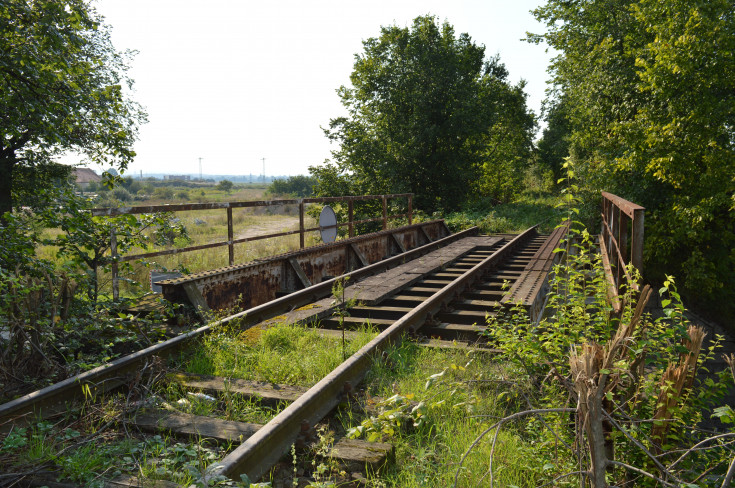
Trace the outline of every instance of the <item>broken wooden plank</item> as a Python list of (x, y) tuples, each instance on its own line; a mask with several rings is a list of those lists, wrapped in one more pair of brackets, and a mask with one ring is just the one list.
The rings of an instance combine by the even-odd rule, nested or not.
[(374, 473), (385, 467), (392, 458), (394, 449), (392, 444), (376, 442), (369, 442), (358, 439), (351, 439), (343, 437), (336, 440), (331, 449), (328, 457), (338, 460), (346, 471), (360, 471), (370, 473)]
[(275, 405), (281, 402), (292, 402), (299, 398), (308, 389), (287, 385), (283, 385), (254, 381), (205, 375), (200, 375), (188, 373), (172, 373), (169, 378), (189, 388), (212, 394), (233, 393), (257, 400), (264, 404)]
[[(133, 422), (143, 430), (155, 432), (161, 430), (169, 431), (175, 435), (188, 437), (193, 436), (217, 440), (223, 442), (241, 442), (253, 435), (262, 425), (243, 422), (230, 421), (208, 417), (163, 410), (155, 410), (147, 412), (138, 413)], [(388, 461), (393, 452), (393, 445), (383, 443), (374, 443), (342, 437), (335, 441), (329, 452), (328, 457), (339, 461), (346, 469), (355, 470), (362, 470), (366, 469), (376, 471), (383, 467)]]
[(500, 354), (502, 351), (498, 349), (488, 347), (480, 343), (471, 344), (466, 342), (452, 341), (430, 338), (417, 342), (418, 346), (435, 349), (444, 349), (458, 351), (479, 353), (488, 354)]
[(256, 433), (263, 425), (241, 422), (224, 420), (215, 418), (165, 410), (152, 410), (144, 412), (140, 412), (133, 418), (133, 423), (141, 429), (149, 432), (168, 431), (177, 436), (204, 438), (214, 439), (218, 441), (241, 442)]

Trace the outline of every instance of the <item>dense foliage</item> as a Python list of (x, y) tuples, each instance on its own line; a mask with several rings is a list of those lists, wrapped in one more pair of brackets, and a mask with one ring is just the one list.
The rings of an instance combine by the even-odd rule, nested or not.
[(414, 192), (416, 207), (430, 212), (439, 209), (452, 210), (481, 192), (506, 201), (518, 188), (523, 166), (527, 164), (532, 146), (532, 132), (535, 123), (525, 104), (524, 84), (510, 85), (507, 70), (497, 57), (484, 60), (484, 47), (476, 45), (467, 33), (456, 36), (453, 27), (447, 23), (439, 24), (433, 16), (415, 18), (412, 27), (382, 26), (380, 37), (364, 41), (364, 52), (356, 55), (350, 87), (343, 86), (337, 91), (349, 116), (331, 119), (326, 135), (340, 146), (333, 153), (334, 161), (309, 169), (319, 181), (315, 191), (320, 195), (403, 193)]
[[(732, 445), (702, 425), (717, 416), (725, 427), (734, 421), (732, 409), (723, 402), (724, 393), (733, 386), (733, 377), (727, 369), (710, 372), (703, 366), (717, 355), (722, 336), (715, 336), (710, 343), (703, 342), (704, 331), (687, 321), (683, 304), (672, 277), (667, 279), (660, 290), (663, 314), (655, 318), (643, 312), (650, 289), (636, 294), (629, 285), (624, 288), (621, 312), (613, 312), (608, 296), (608, 284), (600, 255), (593, 252), (593, 238), (585, 228), (571, 231), (561, 246), (566, 250), (575, 249), (554, 270), (548, 297), (548, 314), (537, 323), (529, 319), (526, 310), (520, 305), (488, 319), (490, 334), (508, 362), (524, 371), (533, 387), (529, 393), (513, 391), (512, 396), (521, 396), (528, 409), (554, 409), (566, 404), (576, 410), (576, 419), (567, 415), (529, 419), (522, 427), (525, 436), (534, 440), (535, 454), (544, 463), (543, 472), (553, 486), (681, 486), (702, 487), (721, 486), (734, 451)], [(595, 450), (596, 442), (607, 452), (603, 455)], [(660, 483), (656, 479), (675, 480), (676, 484)]]
[(549, 112), (549, 131), (543, 140), (549, 160), (554, 160), (553, 151), (567, 143), (582, 186), (591, 202), (603, 188), (647, 207), (645, 276), (649, 279), (663, 281), (665, 271), (679, 276), (684, 290), (698, 301), (732, 309), (732, 292), (735, 287), (735, 163), (735, 5), (729, 0), (716, 0), (695, 3), (678, 0), (619, 0), (569, 1), (550, 0), (534, 14), (547, 25), (547, 32), (531, 39), (546, 42), (560, 53), (551, 64), (555, 110)]
[(108, 30), (87, 0), (42, 0), (31, 2), (23, 0), (3, 0), (0, 4), (0, 147), (0, 214), (10, 211), (14, 203), (13, 192), (18, 192), (16, 199), (48, 182), (47, 174), (59, 171), (51, 159), (68, 150), (86, 154), (89, 160), (108, 166), (113, 163), (123, 170), (134, 155), (132, 148), (138, 125), (146, 118), (141, 108), (127, 98), (125, 91), (132, 83), (126, 76), (128, 55), (116, 52), (110, 41)]
[(268, 193), (276, 195), (292, 195), (298, 197), (310, 197), (313, 193), (313, 186), (317, 184), (316, 178), (309, 176), (297, 175), (295, 176), (290, 176), (286, 179), (275, 179), (268, 188)]

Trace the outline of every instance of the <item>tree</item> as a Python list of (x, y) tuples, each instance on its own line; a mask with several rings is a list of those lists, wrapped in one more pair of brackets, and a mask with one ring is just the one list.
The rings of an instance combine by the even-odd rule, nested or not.
[(735, 283), (735, 201), (735, 75), (735, 6), (726, 0), (695, 3), (678, 0), (614, 0), (574, 1), (550, 0), (534, 14), (547, 25), (547, 33), (531, 39), (546, 42), (561, 53), (552, 61), (551, 72), (557, 101), (563, 101), (564, 117), (554, 122), (555, 130), (565, 132), (556, 122), (569, 123), (569, 148), (583, 189), (589, 197), (604, 189), (646, 206), (646, 278), (662, 283), (667, 272), (677, 274), (691, 301), (730, 308), (730, 314), (735, 314), (732, 297)]
[[(415, 205), (425, 210), (455, 209), (479, 189), (477, 182), (488, 155), (482, 153), (503, 138), (501, 129), (494, 135), (491, 130), (504, 114), (517, 110), (527, 113), (521, 85), (512, 87), (507, 80), (508, 73), (497, 57), (484, 62), (484, 47), (476, 45), (466, 33), (456, 36), (453, 27), (447, 23), (439, 25), (433, 16), (423, 16), (415, 19), (411, 28), (382, 27), (380, 37), (363, 41), (364, 52), (356, 55), (350, 87), (343, 86), (337, 91), (349, 116), (332, 119), (325, 132), (329, 139), (341, 145), (333, 154), (334, 161), (325, 166), (309, 168), (314, 176), (340, 180), (339, 188), (362, 193), (386, 193), (411, 192), (416, 195)], [(322, 195), (332, 192), (321, 180), (316, 189)], [(522, 123), (519, 130), (525, 130), (530, 145), (530, 128)], [(510, 107), (504, 102), (513, 101)]]
[(481, 169), (477, 185), (474, 189), (481, 195), (489, 196), (498, 201), (509, 202), (523, 190), (524, 170), (532, 157), (533, 149), (533, 135), (536, 125), (535, 117), (528, 110), (526, 106), (525, 82), (521, 81), (517, 86), (510, 86), (507, 82), (508, 73), (497, 57), (491, 60), (494, 75), (483, 79), (484, 91), (492, 97), (491, 109), (495, 115), (492, 125), (488, 128), (482, 138), (482, 148), (480, 152)]
[(318, 183), (315, 177), (311, 176), (296, 175), (288, 177), (288, 179), (274, 179), (267, 191), (273, 194), (288, 194), (300, 197), (310, 197), (313, 193), (313, 186)]
[(571, 129), (569, 121), (566, 113), (567, 108), (563, 98), (550, 100), (546, 107), (545, 118), (547, 122), (547, 126), (544, 130), (542, 136), (537, 145), (540, 163), (546, 168), (552, 171), (555, 183), (564, 177), (563, 164), (569, 153), (569, 140)]
[(220, 181), (217, 186), (217, 190), (223, 191), (228, 194), (230, 193), (234, 185), (233, 182), (225, 179)]
[(112, 46), (107, 28), (87, 0), (40, 0), (32, 2), (21, 0), (3, 0), (0, 4), (0, 128), (3, 136), (0, 142), (0, 215), (13, 209), (14, 193), (21, 189), (18, 183), (33, 184), (35, 169), (54, 168), (53, 158), (67, 151), (82, 153), (90, 160), (106, 166), (114, 165), (123, 171), (135, 155), (132, 147), (139, 124), (145, 121), (145, 115), (140, 106), (126, 98), (124, 84), (129, 89), (133, 84), (126, 75), (129, 53), (118, 53)]
[[(59, 207), (48, 207), (35, 215), (41, 225), (46, 228), (58, 229), (60, 233), (36, 243), (57, 247), (58, 258), (67, 259), (77, 272), (82, 271), (86, 276), (87, 293), (90, 299), (97, 301), (99, 290), (97, 274), (98, 269), (107, 268), (112, 264), (110, 235), (113, 230), (115, 234), (118, 254), (122, 255), (136, 248), (145, 248), (152, 244), (163, 246), (171, 243), (177, 238), (188, 239), (186, 228), (172, 213), (167, 213), (132, 215), (122, 215), (114, 217), (93, 217), (90, 211), (92, 202), (76, 195), (71, 187), (48, 190), (55, 195), (51, 198)], [(131, 271), (132, 267), (128, 261), (120, 264), (122, 271)], [(123, 187), (117, 189), (127, 192)]]

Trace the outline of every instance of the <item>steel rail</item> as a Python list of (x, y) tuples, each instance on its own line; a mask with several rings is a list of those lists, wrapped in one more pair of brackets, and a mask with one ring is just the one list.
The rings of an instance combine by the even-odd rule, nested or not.
[(154, 356), (165, 357), (179, 350), (192, 339), (203, 336), (219, 325), (238, 319), (247, 327), (297, 307), (305, 305), (328, 295), (336, 281), (348, 277), (354, 281), (414, 258), (465, 237), (477, 234), (477, 226), (392, 257), (317, 284), (277, 299), (211, 323), (192, 331), (117, 359), (105, 365), (93, 369), (0, 405), (0, 432), (5, 424), (21, 417), (52, 411), (56, 407), (75, 400), (83, 399), (86, 393), (97, 394), (126, 384), (128, 374), (139, 371), (142, 364)]
[(384, 331), (335, 369), (218, 463), (210, 466), (210, 472), (234, 478), (245, 473), (251, 480), (257, 480), (264, 474), (286, 453), (297, 437), (304, 422), (312, 426), (322, 419), (343, 400), (346, 394), (365, 377), (375, 354), (398, 342), (405, 333), (419, 329), (427, 319), (453, 300), (464, 290), (507, 256), (516, 247), (536, 234), (536, 225), (522, 233), (423, 302)]

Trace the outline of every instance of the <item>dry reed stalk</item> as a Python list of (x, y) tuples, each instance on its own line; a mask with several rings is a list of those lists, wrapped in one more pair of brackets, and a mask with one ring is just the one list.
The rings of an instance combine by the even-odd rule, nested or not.
[(654, 414), (654, 420), (662, 421), (654, 424), (651, 434), (657, 445), (657, 450), (665, 443), (670, 423), (663, 421), (670, 418), (671, 414), (679, 402), (691, 387), (696, 376), (696, 368), (703, 341), (706, 334), (703, 328), (691, 325), (688, 329), (688, 336), (683, 345), (687, 348), (688, 352), (680, 355), (678, 365), (669, 364), (660, 381), (660, 391), (657, 402), (657, 408)]

